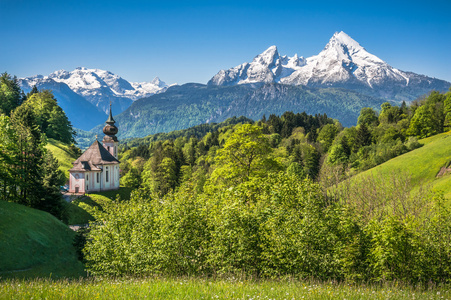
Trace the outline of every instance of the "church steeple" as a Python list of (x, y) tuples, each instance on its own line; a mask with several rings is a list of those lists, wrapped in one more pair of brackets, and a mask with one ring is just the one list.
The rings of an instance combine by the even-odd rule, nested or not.
[(117, 132), (118, 134), (118, 129), (115, 125), (115, 120), (113, 119), (111, 105), (111, 101), (110, 103), (109, 116), (103, 129), (103, 131), (105, 135), (102, 142), (104, 147), (117, 159), (118, 159), (117, 149), (118, 147), (118, 140), (116, 136)]
[(106, 122), (107, 124), (103, 129), (104, 134), (105, 134), (110, 137), (115, 141), (117, 141), (117, 137), (114, 135), (118, 133), (118, 128), (113, 124), (115, 124), (115, 120), (113, 119), (112, 114), (111, 104), (110, 102), (109, 116)]
[(106, 122), (106, 123), (114, 125), (115, 121), (112, 116), (112, 112), (111, 105), (112, 105), (110, 101), (109, 117), (107, 121)]

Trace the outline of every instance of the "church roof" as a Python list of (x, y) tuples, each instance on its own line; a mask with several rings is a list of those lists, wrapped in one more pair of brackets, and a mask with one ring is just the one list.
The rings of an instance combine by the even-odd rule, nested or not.
[(114, 164), (118, 164), (119, 162), (107, 149), (96, 140), (78, 159), (73, 162), (74, 167), (68, 171), (99, 171), (102, 169), (97, 166)]

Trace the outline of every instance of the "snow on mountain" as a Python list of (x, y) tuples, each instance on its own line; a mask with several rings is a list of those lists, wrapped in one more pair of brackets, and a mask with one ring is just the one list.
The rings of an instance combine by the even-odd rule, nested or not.
[(33, 85), (51, 80), (55, 82), (66, 84), (70, 89), (96, 106), (102, 111), (107, 112), (109, 105), (110, 100), (119, 106), (115, 111), (118, 113), (124, 110), (135, 100), (166, 91), (169, 86), (157, 77), (150, 82), (140, 82), (142, 83), (129, 82), (119, 76), (108, 71), (97, 69), (91, 69), (80, 67), (70, 72), (63, 70), (56, 71), (47, 76), (38, 75), (22, 79), (22, 85), (32, 87)]
[(128, 98), (134, 100), (152, 95), (153, 94), (165, 91), (168, 86), (163, 82), (156, 78), (151, 82), (135, 83), (131, 83), (117, 75), (105, 70), (82, 68), (84, 67), (80, 67), (71, 72), (68, 72), (64, 70), (57, 71), (49, 75), (48, 77), (58, 82), (64, 82), (73, 90), (79, 94), (86, 97), (92, 97), (100, 94), (100, 92), (106, 93), (110, 93), (115, 96)]
[[(273, 82), (291, 85), (301, 85), (325, 87), (343, 87), (360, 91), (364, 90), (369, 91), (374, 95), (385, 98), (395, 98), (403, 100), (409, 100), (433, 89), (446, 90), (449, 86), (448, 82), (409, 72), (405, 72), (392, 67), (376, 56), (370, 53), (356, 41), (342, 31), (335, 33), (321, 52), (317, 55), (306, 58), (300, 57), (296, 54), (292, 57), (280, 56), (276, 46), (271, 46), (261, 54), (256, 56), (251, 63), (245, 63), (228, 70), (221, 70), (209, 81), (209, 85), (228, 85), (258, 83), (269, 83)], [(416, 90), (408, 95), (399, 96), (399, 89), (411, 89)], [(416, 86), (410, 87), (413, 82)]]

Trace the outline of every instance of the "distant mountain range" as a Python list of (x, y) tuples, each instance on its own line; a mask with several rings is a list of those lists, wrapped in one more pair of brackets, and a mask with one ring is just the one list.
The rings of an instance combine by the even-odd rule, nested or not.
[(211, 85), (228, 86), (232, 85), (249, 84), (276, 83), (291, 85), (303, 85), (311, 87), (338, 87), (353, 90), (368, 95), (394, 101), (410, 101), (433, 90), (446, 91), (451, 86), (450, 82), (409, 72), (405, 72), (392, 67), (382, 60), (369, 52), (344, 32), (336, 32), (323, 50), (317, 55), (306, 58), (295, 55), (291, 57), (283, 56), (279, 54), (276, 46), (271, 46), (261, 54), (256, 56), (251, 63), (244, 63), (231, 69), (219, 71), (207, 84)]
[(30, 91), (35, 84), (38, 89), (52, 89), (60, 105), (66, 113), (74, 126), (84, 130), (89, 130), (100, 123), (104, 120), (111, 100), (115, 113), (120, 113), (129, 107), (134, 100), (166, 91), (169, 86), (157, 77), (150, 82), (129, 82), (119, 76), (107, 71), (97, 69), (77, 68), (70, 72), (64, 70), (56, 71), (47, 76), (38, 75), (19, 79), (19, 83), (22, 89), (26, 92)]
[(122, 137), (140, 137), (154, 133), (181, 129), (207, 122), (220, 122), (232, 116), (244, 116), (255, 119), (261, 118), (263, 114), (281, 114), (286, 111), (300, 112), (305, 111), (310, 114), (325, 113), (331, 117), (336, 118), (346, 126), (354, 125), (361, 107), (373, 107), (378, 109), (383, 102), (390, 101), (397, 103), (414, 100), (432, 90), (447, 91), (451, 83), (446, 81), (396, 69), (369, 52), (344, 32), (336, 32), (318, 55), (306, 58), (297, 56), (289, 57), (280, 55), (276, 46), (272, 46), (254, 58), (252, 62), (242, 64), (231, 69), (219, 71), (206, 85), (200, 84), (168, 85), (156, 78), (150, 82), (136, 83), (130, 82), (110, 72), (96, 69), (78, 68), (71, 72), (61, 70), (46, 76), (41, 75), (20, 79), (20, 84), (26, 93), (35, 85), (40, 89), (46, 88), (52, 90), (74, 126), (84, 130), (88, 130), (104, 121), (110, 100), (113, 105), (113, 111)]
[[(135, 101), (127, 110), (114, 117), (119, 129), (119, 138), (132, 137), (143, 137), (150, 134), (165, 132), (187, 128), (204, 123), (218, 123), (234, 116), (244, 116), (256, 120), (260, 119), (264, 115), (276, 114), (281, 115), (286, 111), (301, 112), (305, 111), (309, 114), (321, 114), (325, 113), (330, 117), (338, 119), (345, 126), (355, 125), (357, 118), (362, 107), (371, 107), (378, 109), (385, 100), (361, 94), (354, 91), (336, 88), (314, 88), (303, 86), (293, 86), (276, 83), (268, 83), (256, 87), (249, 85), (219, 86), (211, 86), (200, 84), (189, 84), (171, 87), (165, 92)], [(96, 134), (101, 132), (102, 124), (95, 129)]]

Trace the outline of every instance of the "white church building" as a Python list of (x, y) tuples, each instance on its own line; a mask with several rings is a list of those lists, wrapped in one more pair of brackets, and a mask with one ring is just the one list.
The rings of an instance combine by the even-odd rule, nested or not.
[(112, 116), (111, 107), (110, 103), (110, 108), (109, 117), (103, 130), (105, 136), (101, 144), (97, 139), (78, 159), (73, 162), (74, 167), (69, 170), (70, 175), (69, 184), (69, 193), (81, 194), (94, 192), (119, 189), (119, 181), (120, 177), (119, 170), (118, 149), (118, 140), (116, 136), (118, 129)]

